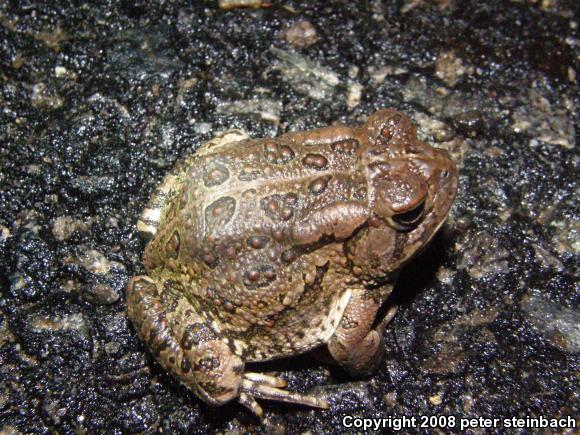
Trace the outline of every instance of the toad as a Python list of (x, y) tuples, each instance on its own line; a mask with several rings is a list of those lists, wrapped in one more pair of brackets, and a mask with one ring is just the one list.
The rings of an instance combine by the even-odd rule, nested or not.
[(137, 225), (140, 232), (150, 239), (143, 256), (147, 274), (131, 278), (127, 293), (128, 314), (136, 329), (159, 363), (206, 403), (218, 406), (235, 399), (260, 417), (263, 411), (255, 398), (297, 403), (327, 409), (328, 405), (323, 398), (287, 391), (284, 379), (245, 370), (245, 363), (295, 356), (324, 345), (334, 361), (352, 375), (367, 375), (377, 368), (383, 354), (382, 333), (396, 311), (392, 306), (380, 320), (375, 317), (391, 292), (399, 269), (427, 245), (444, 221), (456, 195), (458, 178), (456, 168), (446, 153), (418, 140), (411, 120), (397, 110), (383, 109), (368, 117), (360, 127), (331, 126), (309, 131), (288, 133), (273, 139), (250, 139), (239, 131), (228, 132), (203, 145), (196, 153), (176, 165), (153, 194)]

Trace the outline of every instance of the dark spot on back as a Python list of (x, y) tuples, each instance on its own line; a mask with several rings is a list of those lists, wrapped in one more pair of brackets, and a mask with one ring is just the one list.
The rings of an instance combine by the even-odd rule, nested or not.
[(285, 236), (284, 232), (279, 229), (273, 229), (271, 233), (273, 238), (275, 241), (280, 242), (284, 241), (285, 237)]
[(317, 195), (322, 193), (326, 190), (329, 180), (330, 182), (331, 176), (329, 175), (325, 175), (314, 180), (308, 185), (308, 189), (310, 193)]
[(284, 251), (281, 256), (282, 261), (286, 263), (290, 263), (294, 261), (297, 257), (297, 256), (296, 252), (292, 249), (287, 249), (289, 250)]
[(294, 208), (296, 205), (299, 197), (294, 193), (289, 193), (284, 195), (278, 194), (272, 195), (262, 198), (261, 203), (261, 207), (269, 218), (275, 221), (286, 221), (292, 218), (294, 214)]
[(229, 177), (229, 171), (225, 165), (219, 163), (211, 162), (206, 168), (204, 172), (203, 177), (204, 183), (206, 187), (213, 187), (224, 183)]
[(267, 244), (268, 242), (268, 238), (264, 236), (252, 236), (247, 239), (247, 245), (255, 249), (260, 249), (264, 248)]
[(245, 286), (249, 289), (259, 288), (268, 286), (272, 282), (276, 279), (276, 273), (272, 266), (263, 264), (248, 270), (244, 273), (243, 281)]
[(206, 208), (205, 213), (206, 224), (208, 228), (208, 232), (212, 232), (228, 223), (234, 214), (236, 205), (236, 200), (231, 197), (227, 196), (218, 199)]
[(251, 166), (243, 166), (238, 175), (238, 179), (241, 181), (250, 181), (254, 180), (258, 178), (260, 174), (259, 169), (256, 168)]
[(321, 170), (327, 167), (328, 163), (327, 158), (320, 154), (316, 154), (310, 153), (305, 156), (302, 161), (303, 165), (307, 167), (316, 169)]
[(264, 146), (264, 156), (265, 160), (272, 164), (285, 164), (292, 160), (295, 156), (294, 152), (288, 145), (284, 145), (273, 142), (267, 142)]
[(331, 149), (337, 153), (350, 155), (355, 153), (358, 149), (360, 145), (357, 140), (353, 139), (347, 139), (331, 144)]

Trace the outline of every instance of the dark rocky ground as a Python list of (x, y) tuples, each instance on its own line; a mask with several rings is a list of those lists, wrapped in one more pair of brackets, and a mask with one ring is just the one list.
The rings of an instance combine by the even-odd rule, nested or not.
[[(0, 11), (0, 433), (205, 432), (340, 433), (345, 414), (369, 417), (440, 415), (498, 417), (524, 416), (579, 417), (580, 316), (577, 285), (579, 240), (577, 125), (578, 22), (580, 7), (576, 0), (512, 1), (409, 0), (388, 2), (364, 1), (275, 2), (270, 8), (219, 10), (216, 2), (109, 2), (99, 8), (80, 2), (1, 2)], [(264, 426), (236, 403), (216, 410), (204, 405), (154, 363), (127, 320), (124, 290), (131, 275), (141, 272), (142, 245), (134, 224), (155, 184), (179, 157), (185, 156), (217, 132), (240, 127), (256, 138), (338, 122), (356, 123), (380, 107), (396, 107), (413, 117), (423, 138), (449, 151), (461, 170), (460, 194), (445, 229), (423, 256), (405, 270), (395, 297), (403, 306), (385, 337), (388, 354), (376, 377), (357, 381), (308, 357), (270, 364), (263, 369), (281, 371), (293, 390), (317, 392), (331, 401), (332, 410), (318, 411), (277, 404), (264, 404), (268, 416)]]

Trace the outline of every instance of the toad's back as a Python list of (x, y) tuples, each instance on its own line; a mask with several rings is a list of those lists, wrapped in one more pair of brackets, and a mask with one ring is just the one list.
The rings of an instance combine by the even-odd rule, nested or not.
[[(364, 170), (358, 169), (362, 144), (353, 137), (353, 128), (329, 127), (305, 133), (288, 134), (272, 140), (251, 140), (222, 144), (208, 143), (188, 161), (178, 192), (160, 223), (160, 229), (146, 251), (145, 258), (148, 269), (160, 266), (171, 269), (186, 290), (189, 279), (199, 282), (192, 289), (192, 297), (219, 329), (234, 338), (243, 338), (244, 355), (252, 360), (252, 336), (260, 343), (261, 353), (272, 346), (272, 354), (294, 354), (323, 342), (336, 326), (328, 323), (329, 316), (339, 319), (342, 311), (340, 304), (344, 278), (348, 275), (340, 241), (367, 219), (366, 197), (367, 187)], [(337, 223), (342, 225), (347, 233), (335, 237)], [(326, 235), (320, 228), (325, 221), (329, 229)], [(267, 355), (254, 355), (254, 359), (266, 359)], [(264, 346), (264, 340), (273, 340), (271, 346)], [(357, 223), (346, 222), (352, 216)]]
[[(360, 143), (351, 137), (341, 140), (321, 143), (312, 139), (305, 141), (302, 133), (285, 135), (275, 140), (249, 140), (204, 150), (201, 155), (194, 159), (187, 171), (186, 180), (182, 190), (181, 205), (186, 212), (194, 216), (196, 223), (193, 233), (198, 237), (198, 244), (205, 244), (209, 239), (252, 239), (245, 242), (259, 250), (261, 243), (251, 238), (256, 230), (273, 237), (277, 233), (281, 233), (286, 241), (297, 224), (308, 218), (315, 212), (338, 202), (355, 202), (364, 204), (366, 197), (366, 181), (364, 172), (358, 168)], [(336, 135), (336, 129), (325, 129), (321, 134), (331, 132)], [(340, 129), (346, 133), (350, 129)]]

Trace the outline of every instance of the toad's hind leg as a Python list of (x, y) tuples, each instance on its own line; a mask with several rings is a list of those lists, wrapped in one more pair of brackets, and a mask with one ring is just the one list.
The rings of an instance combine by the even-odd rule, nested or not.
[(196, 311), (194, 306), (183, 296), (183, 289), (179, 289), (177, 284), (166, 282), (161, 285), (146, 276), (137, 276), (130, 281), (127, 293), (128, 313), (142, 339), (146, 342), (159, 363), (205, 402), (212, 405), (221, 405), (233, 399), (237, 400), (261, 418), (262, 410), (255, 398), (287, 402), (328, 409), (328, 404), (325, 400), (283, 390), (287, 383), (279, 378), (263, 374), (248, 372), (244, 373), (244, 361), (227, 345), (227, 339), (221, 339)]
[(381, 303), (391, 291), (392, 287), (388, 286), (378, 290), (356, 289), (352, 291), (352, 296), (344, 312), (338, 327), (328, 342), (328, 349), (333, 359), (347, 371), (353, 375), (363, 376), (371, 374), (375, 371), (382, 359), (383, 354), (382, 337), (384, 329), (394, 316), (397, 310), (396, 306), (390, 308), (384, 317), (377, 326), (373, 328), (374, 319)]
[(160, 364), (176, 377), (206, 403), (213, 405), (221, 405), (237, 397), (242, 383), (242, 374), (244, 370), (244, 364), (240, 357), (232, 353), (230, 349), (201, 318), (190, 303), (183, 296), (182, 289), (173, 289), (167, 281), (162, 287), (146, 276), (137, 276), (131, 280), (127, 293), (128, 314), (141, 338), (145, 341)]

